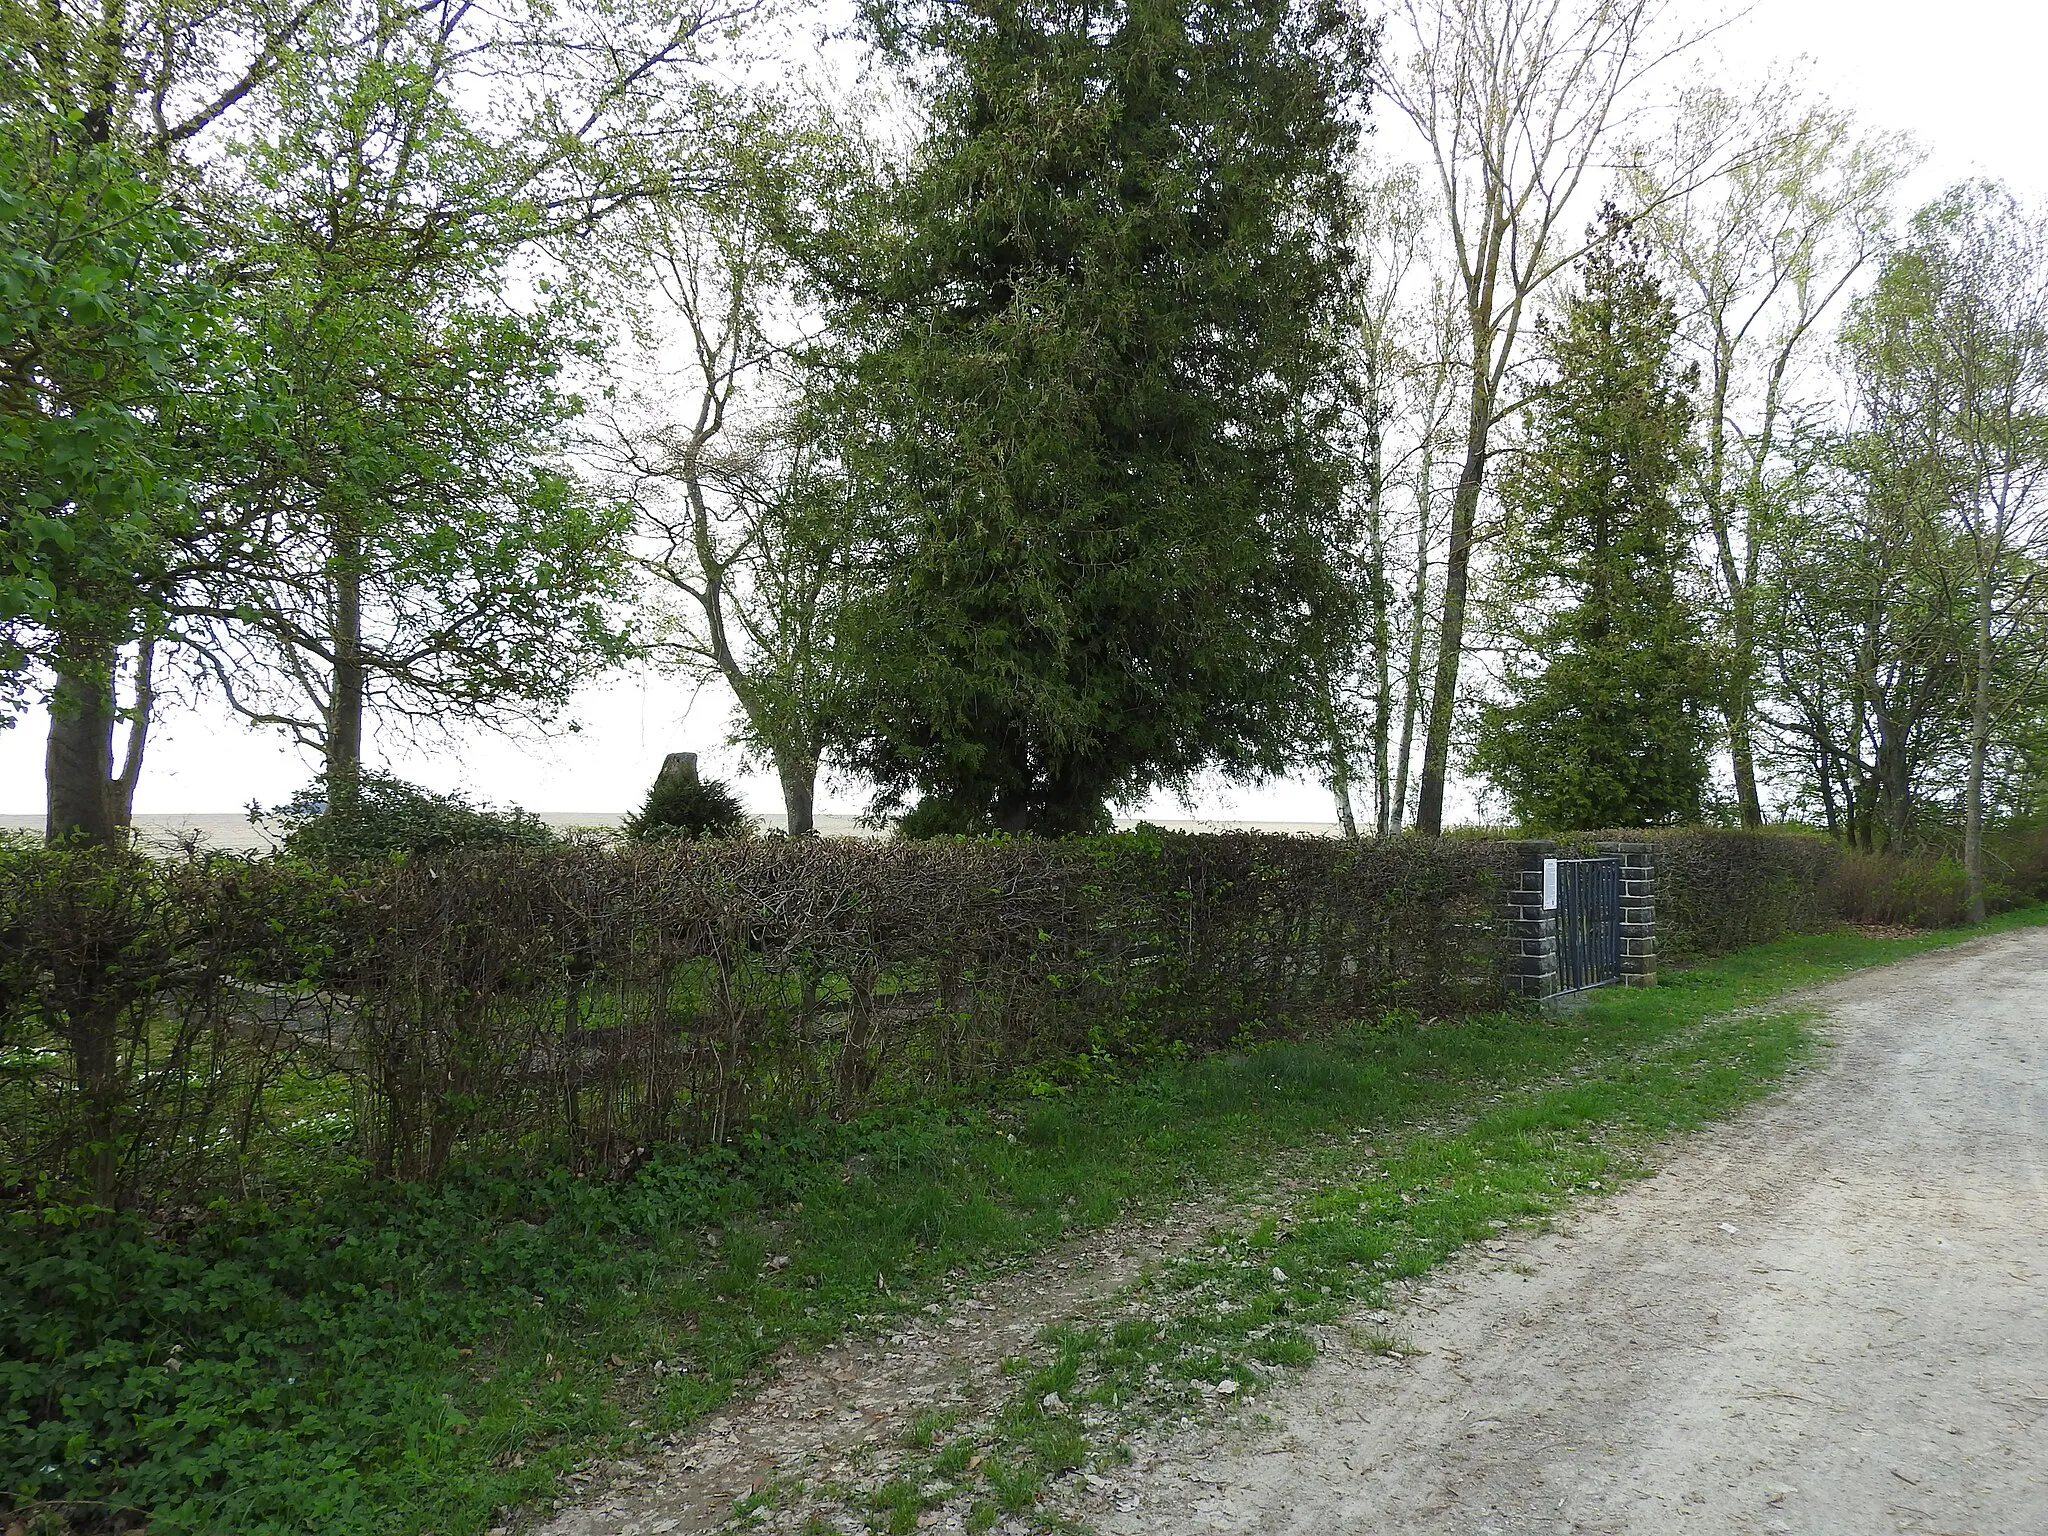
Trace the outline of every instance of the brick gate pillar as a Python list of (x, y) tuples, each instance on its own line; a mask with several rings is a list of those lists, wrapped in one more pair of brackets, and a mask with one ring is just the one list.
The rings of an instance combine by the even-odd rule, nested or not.
[(1621, 984), (1632, 986), (1655, 986), (1657, 952), (1653, 854), (1649, 843), (1611, 842), (1597, 844), (1599, 854), (1620, 859), (1620, 939), (1619, 968)]
[(1544, 905), (1544, 861), (1557, 855), (1555, 841), (1533, 838), (1514, 843), (1517, 857), (1508, 877), (1505, 905), (1507, 941), (1507, 987), (1510, 997), (1540, 1002), (1559, 991), (1556, 913)]

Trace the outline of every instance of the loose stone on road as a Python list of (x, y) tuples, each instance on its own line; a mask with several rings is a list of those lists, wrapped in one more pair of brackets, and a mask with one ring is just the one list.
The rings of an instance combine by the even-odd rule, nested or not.
[(1567, 1218), (1561, 1229), (1446, 1269), (1392, 1325), (1423, 1353), (1396, 1362), (1339, 1348), (1261, 1403), (1273, 1426), (1199, 1431), (1085, 1500), (1078, 1511), (1108, 1536), (1214, 1531), (1309, 1536), (1556, 1531), (2048, 1534), (2048, 930), (2032, 928), (1857, 975), (1816, 993), (1832, 1048), (1777, 1099), (1688, 1143), (1661, 1174)]

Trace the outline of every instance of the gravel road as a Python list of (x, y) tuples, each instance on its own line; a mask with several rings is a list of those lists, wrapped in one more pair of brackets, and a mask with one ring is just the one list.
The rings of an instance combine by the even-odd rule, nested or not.
[(1340, 1348), (1263, 1404), (1273, 1424), (1202, 1434), (1119, 1476), (1082, 1512), (1107, 1536), (1216, 1531), (1295, 1536), (1590, 1532), (1972, 1533), (1976, 1536), (2048, 1534), (2048, 930), (2033, 928), (1855, 976), (1818, 992), (1832, 1045), (1821, 1062), (1770, 1103), (1691, 1141), (1661, 1173), (1571, 1217), (1560, 1229), (1449, 1269), (1386, 1326), (1421, 1352), (1396, 1361)]

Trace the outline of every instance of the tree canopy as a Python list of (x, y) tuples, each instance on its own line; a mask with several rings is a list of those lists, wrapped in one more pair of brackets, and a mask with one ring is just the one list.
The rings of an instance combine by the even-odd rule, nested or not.
[(1610, 208), (1604, 237), (1579, 261), (1579, 290), (1566, 299), (1561, 320), (1542, 325), (1555, 374), (1531, 408), (1529, 442), (1501, 485), (1514, 527), (1503, 563), (1519, 644), (1507, 663), (1504, 701), (1485, 710), (1473, 762), (1505, 794), (1519, 821), (1548, 828), (1636, 827), (1698, 820), (1708, 769), (1704, 702), (1711, 693), (1696, 620), (1681, 583), (1689, 536), (1679, 494), (1692, 418), (1689, 378), (1673, 360), (1676, 312), (1650, 267), (1646, 247)]
[(869, 244), (837, 270), (843, 317), (857, 341), (844, 361), (849, 466), (860, 485), (872, 586), (848, 618), (866, 679), (845, 754), (880, 786), (885, 805), (922, 795), (919, 826), (1064, 832), (1097, 826), (1109, 804), (1215, 764), (1241, 773), (1280, 768), (1309, 725), (1301, 662), (1324, 630), (1347, 623), (1348, 594), (1317, 532), (1341, 488), (1329, 384), (1351, 209), (1346, 163), (1358, 136), (1369, 37), (1336, 6), (1287, 0), (1137, 0), (921, 7), (884, 0), (869, 11), (877, 35), (902, 59), (936, 72), (929, 138), (884, 192)]

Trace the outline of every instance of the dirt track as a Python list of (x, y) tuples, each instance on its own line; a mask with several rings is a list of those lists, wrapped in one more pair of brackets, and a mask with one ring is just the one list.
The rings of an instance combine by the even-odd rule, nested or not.
[(1422, 1532), (1972, 1533), (1976, 1536), (2048, 1534), (2048, 930), (2032, 929), (1857, 976), (1822, 991), (1833, 1049), (1781, 1097), (1691, 1143), (1663, 1173), (1569, 1219), (1561, 1229), (1447, 1271), (1387, 1325), (1423, 1352), (1397, 1362), (1338, 1349), (1265, 1403), (1273, 1427), (1197, 1433), (1102, 1489), (1081, 1512), (1108, 1536), (1214, 1531), (1296, 1536), (1392, 1536)]

